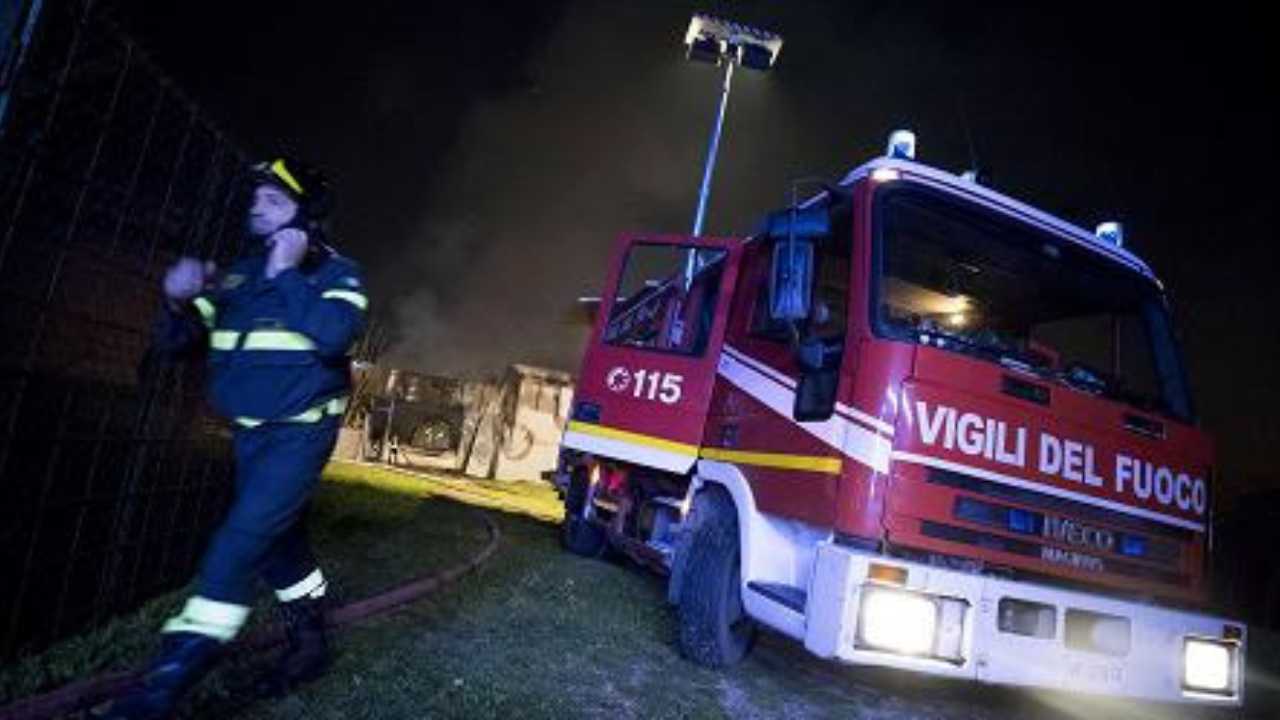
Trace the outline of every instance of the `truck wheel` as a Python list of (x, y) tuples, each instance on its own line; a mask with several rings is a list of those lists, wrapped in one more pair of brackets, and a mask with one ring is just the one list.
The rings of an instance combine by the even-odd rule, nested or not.
[(734, 665), (746, 655), (755, 640), (756, 624), (746, 614), (742, 604), (740, 584), (740, 545), (736, 510), (730, 498), (722, 490), (715, 489), (702, 493), (695, 501), (694, 512), (703, 515), (693, 529), (679, 592), (678, 617), (680, 650), (685, 657), (700, 665), (716, 668)]
[(583, 517), (584, 508), (587, 501), (589, 482), (585, 472), (580, 468), (572, 473), (565, 499), (565, 513), (561, 528), (561, 540), (564, 547), (573, 553), (581, 556), (594, 558), (602, 556), (607, 544), (607, 538), (604, 529)]
[(607, 542), (604, 530), (590, 521), (579, 517), (566, 516), (562, 526), (561, 538), (564, 547), (573, 553), (584, 557), (597, 558), (603, 555)]

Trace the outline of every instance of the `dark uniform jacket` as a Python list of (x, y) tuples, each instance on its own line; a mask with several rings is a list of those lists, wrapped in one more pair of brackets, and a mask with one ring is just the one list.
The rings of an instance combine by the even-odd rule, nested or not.
[(267, 255), (261, 252), (239, 259), (220, 277), (216, 288), (206, 290), (181, 312), (166, 309), (157, 328), (157, 348), (169, 355), (179, 354), (207, 341), (209, 349), (209, 397), (216, 412), (248, 428), (264, 422), (297, 420), (314, 421), (317, 413), (341, 414), (341, 409), (330, 402), (345, 398), (350, 388), (349, 349), (363, 330), (367, 301), (358, 266), (348, 258), (326, 250), (310, 253), (299, 267), (287, 270), (268, 281), (263, 274)]

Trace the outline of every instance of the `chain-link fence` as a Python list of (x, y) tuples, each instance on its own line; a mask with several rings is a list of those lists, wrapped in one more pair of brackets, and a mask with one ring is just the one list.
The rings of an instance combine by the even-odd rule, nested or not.
[(187, 580), (230, 494), (229, 434), (204, 411), (199, 363), (172, 366), (147, 353), (150, 328), (159, 302), (159, 276), (177, 254), (191, 254), (226, 261), (237, 252), (243, 195), (237, 188), (242, 155), (91, 1), (44, 1), (19, 65), (8, 72), (6, 112), (0, 122), (0, 506), (0, 657), (11, 657), (100, 622)]

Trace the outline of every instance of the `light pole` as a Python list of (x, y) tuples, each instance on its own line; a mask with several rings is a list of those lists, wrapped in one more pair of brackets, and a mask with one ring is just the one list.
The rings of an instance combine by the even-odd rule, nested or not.
[(390, 460), (389, 445), (392, 435), (396, 400), (399, 393), (398, 371), (391, 370), (389, 376), (387, 387), (389, 399), (386, 422), (381, 443), (379, 460), (384, 463)]
[[(0, 134), (3, 134), (5, 119), (12, 92), (15, 86), (27, 52), (31, 45), (44, 4), (43, 0), (33, 0), (24, 10), (22, 2), (8, 2), (0, 3), (0, 25), (6, 28), (0, 35)], [(16, 31), (19, 25), (23, 26), (21, 32)]]
[(735, 65), (740, 64), (750, 69), (764, 71), (773, 67), (782, 46), (782, 37), (769, 31), (702, 14), (696, 14), (692, 17), (685, 40), (688, 59), (726, 66), (717, 115), (710, 140), (702, 178), (692, 235), (701, 235), (732, 79)]

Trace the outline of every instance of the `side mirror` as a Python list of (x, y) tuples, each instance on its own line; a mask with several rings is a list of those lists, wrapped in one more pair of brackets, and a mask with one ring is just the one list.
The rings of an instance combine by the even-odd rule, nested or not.
[(788, 240), (776, 243), (773, 252), (769, 288), (769, 311), (771, 319), (777, 321), (799, 321), (808, 317), (810, 310), (814, 261), (814, 247), (812, 241)]
[(797, 387), (792, 417), (799, 422), (822, 421), (829, 419), (834, 414), (839, 376), (839, 370), (818, 370), (803, 372)]
[(814, 337), (802, 340), (795, 346), (795, 358), (802, 371), (806, 373), (822, 370), (827, 363), (827, 345), (822, 339)]
[(791, 208), (770, 212), (766, 219), (765, 234), (771, 238), (782, 240), (787, 239), (814, 239), (830, 235), (830, 208), (824, 205), (805, 208)]
[(826, 206), (803, 208), (792, 207), (770, 213), (766, 218), (764, 234), (777, 241), (774, 247), (770, 277), (769, 298), (770, 319), (777, 321), (800, 321), (809, 316), (815, 251), (814, 246), (817, 239), (830, 235), (830, 212)]

